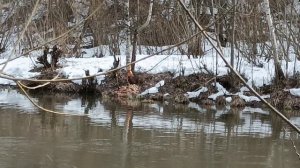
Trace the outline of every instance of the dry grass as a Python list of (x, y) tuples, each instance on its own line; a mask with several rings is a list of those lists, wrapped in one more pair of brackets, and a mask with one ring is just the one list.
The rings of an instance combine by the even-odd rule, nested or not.
[(289, 92), (286, 92), (281, 90), (276, 92), (275, 92), (271, 94), (270, 98), (271, 102), (272, 105), (279, 108), (284, 108), (284, 106), (286, 106), (290, 104), (287, 99), (289, 94)]

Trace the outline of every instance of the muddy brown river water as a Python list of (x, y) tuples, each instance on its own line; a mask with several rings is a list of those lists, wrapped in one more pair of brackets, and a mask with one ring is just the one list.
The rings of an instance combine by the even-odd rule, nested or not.
[[(14, 90), (1, 90), (0, 95), (0, 168), (97, 168), (101, 167), (116, 168), (190, 168), (198, 167), (221, 168), (300, 168), (300, 161), (295, 152), (290, 139), (292, 139), (300, 151), (300, 137), (277, 118), (266, 110), (248, 108), (236, 110), (225, 108), (218, 109), (214, 108), (207, 109), (193, 103), (186, 106), (167, 103), (161, 104), (148, 104), (137, 102), (127, 102), (122, 104), (100, 99), (92, 95), (83, 97), (75, 96), (43, 94), (33, 96), (34, 100), (44, 107), (71, 114), (76, 114), (76, 116), (59, 115), (42, 112), (33, 106), (25, 97)], [(295, 124), (300, 125), (300, 115), (296, 111), (289, 117)]]

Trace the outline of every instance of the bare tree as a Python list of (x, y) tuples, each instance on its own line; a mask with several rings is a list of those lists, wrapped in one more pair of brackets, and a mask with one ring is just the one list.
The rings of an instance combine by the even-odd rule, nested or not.
[(125, 53), (126, 57), (126, 63), (128, 65), (127, 67), (127, 79), (130, 84), (131, 79), (132, 81), (133, 75), (131, 68), (131, 65), (129, 65), (131, 62), (132, 45), (131, 42), (131, 30), (130, 11), (130, 0), (126, 0), (124, 4), (125, 12), (126, 17), (125, 18), (126, 30), (125, 28), (126, 36), (126, 49)]
[[(133, 36), (133, 40), (132, 44), (133, 44), (132, 56), (132, 60), (131, 60), (132, 62), (136, 61), (136, 56), (137, 44), (139, 33), (147, 27), (150, 23), (152, 15), (154, 0), (151, 0), (149, 6), (149, 8), (147, 18), (144, 24), (139, 27), (135, 28)], [(135, 68), (135, 64), (132, 64), (131, 67), (131, 68), (134, 73)], [(139, 5), (139, 0), (138, 1), (137, 5)], [(139, 14), (139, 11), (138, 12)]]
[(273, 55), (275, 66), (275, 74), (276, 82), (280, 82), (278, 81), (285, 79), (285, 77), (279, 61), (279, 56), (277, 40), (275, 32), (275, 28), (273, 22), (272, 16), (271, 13), (269, 0), (265, 0), (263, 1), (264, 7), (265, 8), (263, 8), (266, 15), (266, 17), (268, 24), (271, 38), (273, 53), (275, 55)]

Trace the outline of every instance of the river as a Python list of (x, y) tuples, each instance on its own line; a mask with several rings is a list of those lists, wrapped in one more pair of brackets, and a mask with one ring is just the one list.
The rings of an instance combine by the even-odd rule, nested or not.
[[(194, 103), (187, 105), (172, 104), (167, 102), (162, 104), (156, 103), (127, 102), (119, 103), (100, 99), (94, 95), (88, 95), (83, 97), (60, 94), (39, 94), (32, 96), (34, 101), (46, 108), (70, 114), (71, 115), (61, 115), (44, 112), (33, 106), (27, 98), (16, 90), (4, 89), (0, 91), (0, 168), (92, 168), (96, 167), (123, 168), (192, 168), (196, 167), (219, 168), (298, 168), (300, 164), (299, 159), (292, 144), (292, 139), (300, 151), (300, 137), (278, 118), (266, 110), (249, 108), (235, 110), (228, 108), (204, 108)], [(300, 127), (300, 112), (294, 112), (288, 117)]]

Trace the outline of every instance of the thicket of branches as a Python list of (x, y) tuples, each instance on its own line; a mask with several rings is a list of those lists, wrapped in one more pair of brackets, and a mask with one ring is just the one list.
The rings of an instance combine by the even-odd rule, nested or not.
[[(129, 13), (129, 18), (125, 7), (126, 0), (68, 0), (64, 1), (56, 0), (41, 0), (38, 9), (25, 33), (19, 48), (28, 50), (39, 46), (41, 43), (54, 38), (73, 28), (75, 29), (66, 36), (56, 41), (68, 55), (79, 57), (81, 53), (80, 49), (106, 45), (109, 47), (110, 55), (116, 55), (120, 54), (120, 46), (126, 42), (126, 36), (129, 30), (130, 36), (130, 40), (137, 45), (134, 51), (138, 53), (141, 52), (140, 46), (163, 46), (175, 44), (189, 37), (198, 31), (194, 24), (189, 18), (176, 0), (154, 0), (150, 23), (134, 37), (136, 31), (147, 19), (148, 15), (148, 11), (151, 1), (139, 0), (130, 0)], [(269, 29), (264, 11), (262, 5), (262, 0), (241, 1), (235, 0), (190, 0), (185, 2), (188, 7), (199, 23), (209, 32), (215, 35), (214, 39), (220, 42), (221, 46), (231, 46), (239, 51), (240, 56), (246, 58), (250, 63), (259, 64), (255, 58), (262, 57), (270, 59), (274, 53), (271, 47)], [(299, 15), (294, 7), (298, 1), (294, 0), (269, 0), (278, 42), (280, 48), (279, 57), (290, 61), (289, 52), (291, 48), (299, 57), (299, 40), (300, 36), (299, 29)], [(30, 15), (37, 0), (2, 0), (0, 15), (1, 19), (0, 32), (0, 53), (5, 51), (9, 44), (11, 38), (19, 35), (24, 26), (24, 22)], [(197, 37), (187, 43), (186, 47), (179, 47), (178, 50), (183, 54), (196, 56), (200, 56), (204, 54), (206, 50), (202, 36), (198, 35)], [(102, 56), (103, 54), (100, 49), (96, 56)], [(95, 11), (91, 17), (86, 18)], [(149, 54), (151, 54), (151, 50), (148, 50)]]

